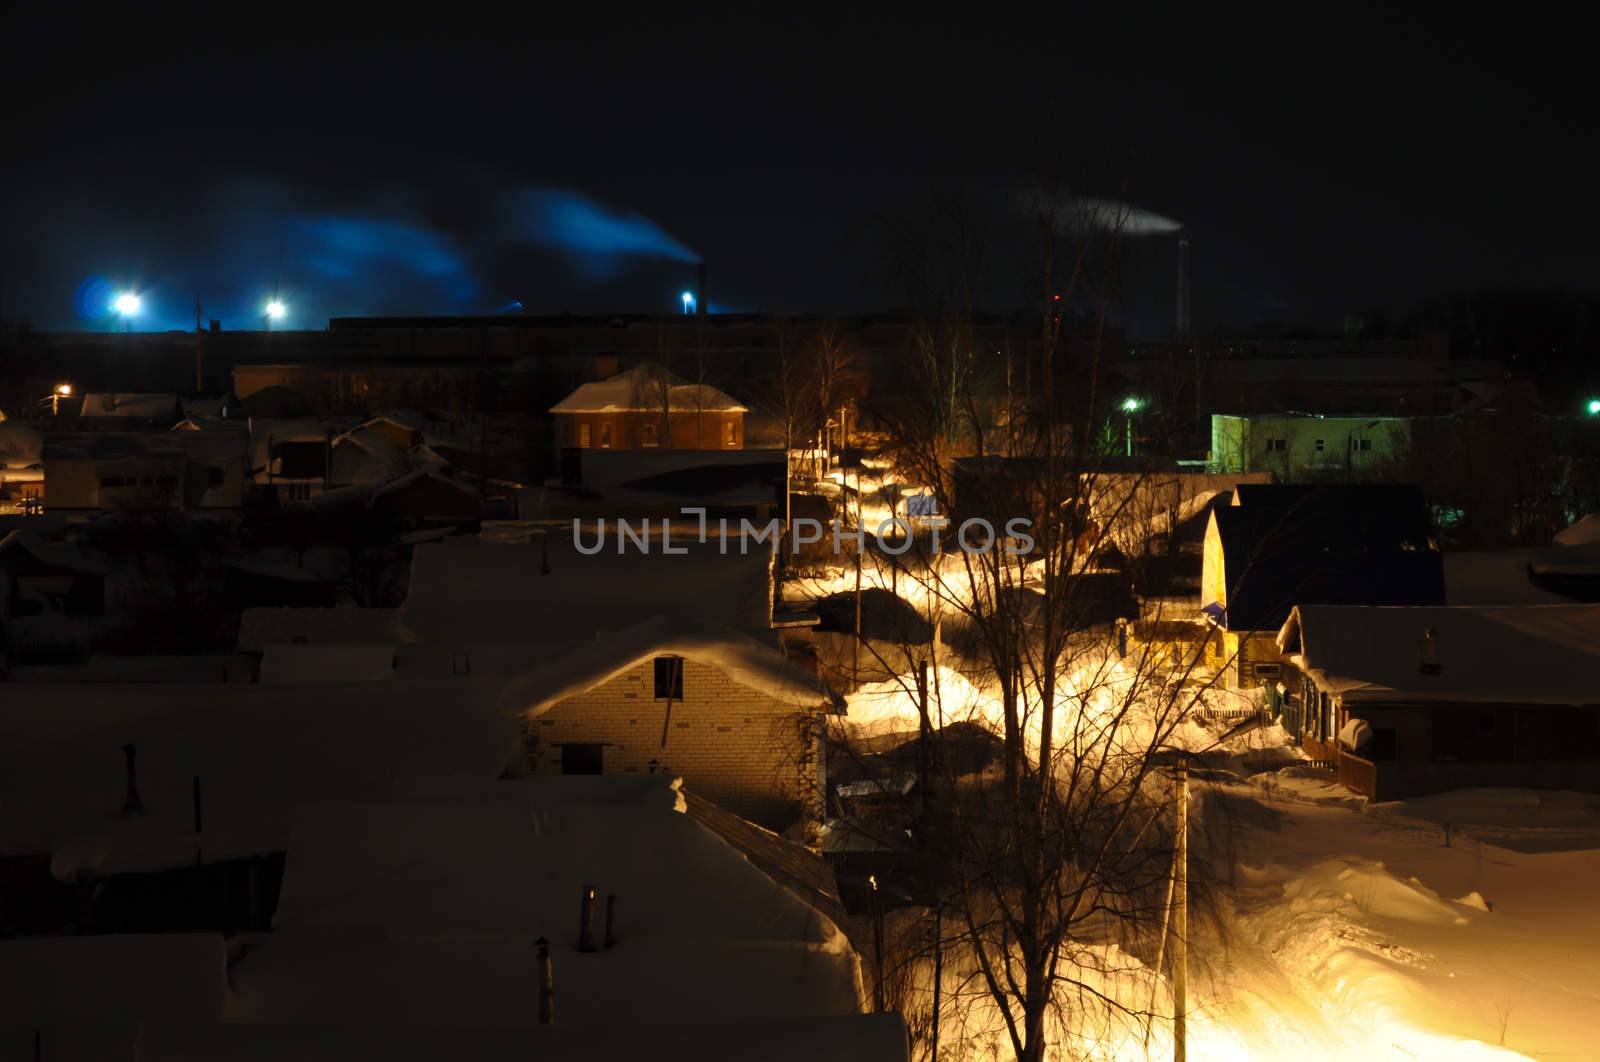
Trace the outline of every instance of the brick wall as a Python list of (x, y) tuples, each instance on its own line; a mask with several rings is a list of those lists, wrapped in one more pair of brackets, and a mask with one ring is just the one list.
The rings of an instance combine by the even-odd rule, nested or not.
[(562, 746), (568, 743), (602, 743), (604, 773), (649, 773), (654, 760), (658, 772), (682, 775), (686, 788), (732, 812), (778, 830), (801, 819), (803, 807), (811, 818), (820, 813), (820, 765), (816, 718), (821, 706), (781, 702), (737, 683), (713, 665), (685, 659), (682, 700), (672, 702), (668, 721), (668, 701), (654, 698), (654, 661), (648, 661), (589, 691), (558, 703), (527, 726), (526, 763), (532, 773), (558, 774), (562, 772)]

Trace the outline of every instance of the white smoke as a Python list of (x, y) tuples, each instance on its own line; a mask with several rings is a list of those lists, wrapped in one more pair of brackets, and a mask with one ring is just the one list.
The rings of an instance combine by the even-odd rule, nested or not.
[(1118, 232), (1126, 236), (1153, 236), (1171, 234), (1181, 231), (1183, 227), (1178, 221), (1145, 209), (1121, 201), (1087, 197), (1076, 197), (1073, 204), (1074, 210), (1066, 220), (1067, 226), (1081, 230)]

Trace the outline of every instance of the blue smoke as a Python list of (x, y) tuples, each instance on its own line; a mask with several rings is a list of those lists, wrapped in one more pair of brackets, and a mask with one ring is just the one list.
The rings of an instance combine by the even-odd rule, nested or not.
[(300, 189), (269, 181), (237, 180), (178, 214), (141, 213), (90, 207), (51, 223), (58, 237), (47, 245), (52, 264), (39, 274), (40, 290), (75, 319), (76, 327), (121, 329), (123, 323), (110, 306), (119, 291), (137, 291), (144, 305), (131, 324), (135, 331), (194, 328), (194, 302), (226, 328), (260, 328), (267, 299), (281, 298), (289, 314), (274, 328), (322, 328), (329, 317), (374, 314), (517, 312), (523, 307), (511, 299), (524, 263), (511, 274), (502, 252), (518, 246), (546, 248), (562, 258), (580, 281), (608, 280), (643, 259), (698, 262), (699, 255), (642, 214), (615, 210), (569, 190), (533, 187), (489, 194), (488, 210), (446, 227), (429, 216), (418, 192), (391, 192), (376, 205), (345, 210)]
[(291, 244), (284, 249), (290, 261), (304, 264), (321, 284), (348, 282), (364, 287), (386, 281), (404, 291), (424, 290), (436, 298), (442, 294), (451, 305), (475, 301), (482, 290), (467, 256), (452, 237), (418, 224), (387, 219), (323, 215), (294, 218), (284, 227)]
[(530, 242), (552, 247), (566, 255), (584, 276), (595, 278), (615, 276), (631, 258), (659, 258), (697, 264), (702, 257), (649, 218), (637, 213), (616, 211), (570, 190), (546, 188), (527, 188), (510, 197), (506, 208), (508, 233), (513, 240)]

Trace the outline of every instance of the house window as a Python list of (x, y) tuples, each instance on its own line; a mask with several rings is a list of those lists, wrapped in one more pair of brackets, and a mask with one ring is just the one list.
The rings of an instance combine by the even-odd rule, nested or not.
[(1351, 452), (1370, 452), (1371, 448), (1371, 438), (1351, 438)]
[(658, 445), (658, 426), (652, 422), (646, 422), (642, 427), (642, 444), (646, 447), (654, 447)]
[(734, 448), (737, 444), (737, 437), (738, 427), (736, 423), (730, 420), (725, 425), (725, 446)]
[(1314, 450), (1319, 453), (1324, 452), (1325, 450), (1325, 440), (1320, 438), (1319, 438), (1314, 441)]
[(601, 423), (600, 430), (600, 447), (605, 448), (611, 447), (612, 443), (612, 426), (610, 422)]
[(1266, 441), (1266, 450), (1269, 452), (1283, 452), (1287, 450), (1287, 438), (1268, 438)]
[(598, 775), (603, 773), (603, 745), (598, 743), (569, 743), (562, 746), (562, 774), (567, 775)]
[(1281, 665), (1277, 663), (1258, 663), (1254, 665), (1255, 676), (1259, 679), (1275, 679), (1280, 676), (1281, 670)]
[(578, 447), (587, 448), (591, 446), (591, 426), (586, 423), (578, 424), (577, 436), (578, 434)]
[(287, 499), (291, 501), (309, 501), (311, 497), (311, 483), (289, 483), (281, 485), (281, 489), (285, 491)]
[(654, 659), (654, 695), (656, 699), (683, 699), (683, 659), (678, 657), (659, 657)]
[(207, 468), (207, 480), (208, 488), (217, 488), (223, 485), (224, 477), (224, 470), (219, 467), (211, 466)]

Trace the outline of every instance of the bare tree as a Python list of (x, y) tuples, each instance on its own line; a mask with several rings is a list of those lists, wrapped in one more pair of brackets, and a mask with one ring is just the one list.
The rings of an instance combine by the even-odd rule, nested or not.
[[(925, 807), (917, 828), (927, 893), (941, 925), (935, 955), (957, 978), (950, 988), (978, 1010), (1018, 1062), (1038, 1062), (1048, 1048), (1112, 1015), (1137, 1026), (1153, 1019), (1154, 1004), (1117, 986), (1138, 972), (1126, 956), (1157, 952), (1173, 860), (1172, 794), (1164, 772), (1183, 724), (1210, 684), (1197, 651), (1182, 660), (1125, 654), (1110, 634), (1090, 576), (1127, 521), (1148, 522), (1139, 491), (1103, 474), (1107, 455), (1092, 444), (1108, 423), (1099, 388), (1110, 271), (1101, 260), (1115, 251), (1117, 234), (1064, 223), (1072, 198), (1051, 192), (1036, 203), (1042, 252), (1034, 339), (1018, 347), (1003, 376), (1004, 431), (995, 431), (993, 380), (978, 372), (968, 283), (946, 286), (949, 300), (932, 299), (910, 341), (908, 378), (897, 401), (882, 409), (896, 474), (934, 499), (939, 527), (914, 535), (912, 564), (931, 618), (951, 639), (907, 649), (927, 661), (929, 679), (901, 685), (916, 706)], [(964, 770), (947, 739), (958, 722), (995, 734), (1000, 762), (993, 772)], [(950, 246), (966, 250), (964, 217), (952, 216)]]

